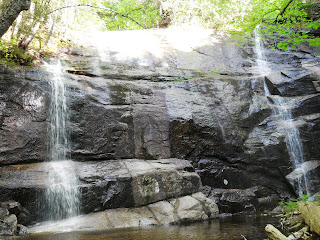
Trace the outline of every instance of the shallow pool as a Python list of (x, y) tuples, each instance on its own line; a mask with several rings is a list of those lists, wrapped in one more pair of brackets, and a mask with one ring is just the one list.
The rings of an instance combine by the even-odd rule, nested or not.
[(155, 240), (159, 239), (164, 240), (168, 239), (181, 240), (239, 240), (243, 239), (254, 240), (260, 240), (267, 239), (267, 235), (265, 234), (264, 227), (269, 223), (276, 225), (278, 224), (278, 219), (270, 216), (239, 216), (235, 217), (228, 217), (222, 218), (209, 222), (193, 224), (185, 226), (176, 226), (154, 227), (120, 229), (96, 232), (80, 232), (62, 233), (56, 234), (52, 233), (48, 234), (35, 234), (17, 238), (20, 240), (106, 240), (123, 239), (134, 240), (149, 239)]

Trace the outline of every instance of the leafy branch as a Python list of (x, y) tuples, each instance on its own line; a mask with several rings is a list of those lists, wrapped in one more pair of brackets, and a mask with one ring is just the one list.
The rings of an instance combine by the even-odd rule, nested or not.
[(144, 26), (134, 19), (128, 16), (118, 12), (110, 8), (104, 7), (99, 7), (88, 4), (80, 4), (76, 5), (71, 5), (58, 8), (51, 11), (47, 14), (49, 15), (57, 11), (59, 11), (63, 9), (69, 8), (80, 7), (88, 7), (97, 9), (106, 10), (120, 16), (128, 19), (135, 23), (141, 27), (145, 29), (145, 26)]

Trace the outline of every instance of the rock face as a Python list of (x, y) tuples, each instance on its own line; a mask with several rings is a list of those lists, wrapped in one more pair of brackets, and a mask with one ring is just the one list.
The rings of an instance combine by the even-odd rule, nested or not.
[(41, 161), (45, 158), (47, 146), (46, 145), (47, 113), (49, 96), (47, 90), (47, 85), (45, 80), (49, 75), (38, 71), (10, 71), (0, 66), (0, 75), (1, 73), (0, 83), (0, 164), (3, 165), (36, 161)]
[[(282, 198), (294, 195), (294, 181), (288, 177), (294, 171), (285, 142), (286, 135), (265, 94), (264, 81), (272, 94), (281, 96), (291, 110), (294, 124), (299, 131), (306, 161), (319, 161), (320, 149), (320, 138), (319, 73), (320, 61), (307, 51), (266, 51), (272, 73), (265, 77), (258, 74), (253, 45), (241, 49), (206, 31), (200, 34), (192, 33), (197, 39), (191, 38), (190, 33), (165, 31), (140, 31), (128, 33), (107, 33), (100, 36), (105, 41), (94, 48), (73, 50), (71, 55), (61, 55), (67, 92), (69, 119), (67, 126), (70, 133), (71, 154), (79, 178), (85, 212), (98, 211), (109, 208), (140, 206), (178, 196), (187, 195), (199, 190), (201, 184), (193, 169), (199, 174), (203, 185), (207, 186), (206, 195), (215, 200), (223, 211), (228, 213), (253, 212), (270, 208)], [(2, 68), (0, 82), (0, 163), (1, 167), (0, 186), (0, 200), (15, 199), (23, 195), (22, 201), (34, 210), (36, 203), (33, 198), (42, 193), (45, 186), (45, 174), (50, 168), (47, 163), (39, 163), (46, 159), (47, 133), (50, 128), (48, 117), (48, 104), (50, 97), (48, 78), (53, 78), (44, 70), (19, 70), (12, 71)], [(319, 188), (319, 180), (315, 174), (320, 170), (318, 165), (310, 171), (313, 193)], [(124, 39), (139, 39), (140, 44), (133, 53)], [(175, 40), (179, 35), (182, 39), (178, 45)], [(185, 213), (188, 206), (180, 206)], [(192, 164), (187, 165), (185, 159)]]
[(216, 218), (219, 214), (217, 205), (212, 201), (199, 192), (190, 196), (187, 196), (173, 199), (169, 201), (162, 201), (139, 208), (121, 208), (109, 210), (102, 212), (85, 215), (64, 221), (64, 220), (58, 222), (46, 224), (34, 227), (30, 229), (30, 232), (53, 232), (57, 233), (62, 231), (62, 226), (70, 231), (96, 231), (110, 229), (134, 227), (141, 227), (151, 225), (155, 226), (190, 223), (200, 221)]

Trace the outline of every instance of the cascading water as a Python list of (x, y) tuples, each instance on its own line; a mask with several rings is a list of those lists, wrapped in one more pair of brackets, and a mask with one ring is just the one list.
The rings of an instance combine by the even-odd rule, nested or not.
[[(290, 108), (286, 104), (283, 98), (279, 96), (275, 95), (271, 95), (266, 83), (264, 81), (264, 86), (265, 94), (272, 109), (273, 113), (278, 119), (285, 135), (285, 140), (290, 159), (295, 169), (300, 168), (305, 161), (302, 143), (301, 144), (300, 134), (294, 123)], [(260, 26), (258, 25), (255, 29), (254, 33), (255, 35), (255, 49), (257, 57), (257, 61), (260, 74), (265, 76), (272, 72), (268, 65), (268, 62), (265, 56), (264, 51), (263, 43), (260, 36)], [(302, 178), (299, 178), (297, 184), (297, 192), (299, 196), (309, 193), (307, 174), (303, 174)]]
[(68, 153), (69, 147), (67, 130), (66, 125), (68, 118), (66, 95), (66, 91), (64, 83), (64, 78), (62, 73), (62, 69), (60, 61), (56, 64), (46, 64), (47, 70), (52, 73), (52, 77), (49, 82), (51, 87), (51, 94), (50, 113), (49, 117), (50, 121), (50, 144), (48, 161), (50, 161), (49, 182), (50, 187), (45, 190), (45, 205), (44, 220), (53, 220), (71, 217), (79, 214), (79, 192), (77, 186), (77, 179), (74, 171), (73, 162), (68, 159)]
[[(259, 72), (262, 75), (266, 75), (270, 73), (271, 71), (271, 70), (268, 65), (267, 59), (265, 55), (263, 44), (260, 33), (260, 25), (257, 25), (254, 30), (255, 42), (255, 50), (257, 57), (257, 61)], [(266, 85), (265, 86), (266, 88)]]

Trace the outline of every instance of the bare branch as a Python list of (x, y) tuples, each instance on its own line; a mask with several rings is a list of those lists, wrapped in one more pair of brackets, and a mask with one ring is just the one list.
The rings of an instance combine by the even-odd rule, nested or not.
[(47, 14), (49, 15), (57, 11), (59, 11), (66, 8), (83, 7), (88, 7), (97, 9), (106, 10), (111, 12), (115, 14), (123, 17), (128, 19), (132, 21), (138, 25), (145, 29), (145, 27), (134, 19), (126, 15), (120, 13), (110, 8), (102, 7), (97, 7), (92, 5), (86, 4), (80, 4), (78, 5), (73, 5), (61, 7), (51, 11)]
[(287, 9), (293, 1), (294, 0), (290, 0), (282, 10), (277, 16), (275, 22), (274, 20), (275, 23), (279, 21), (278, 20), (279, 16), (283, 16), (283, 15)]

